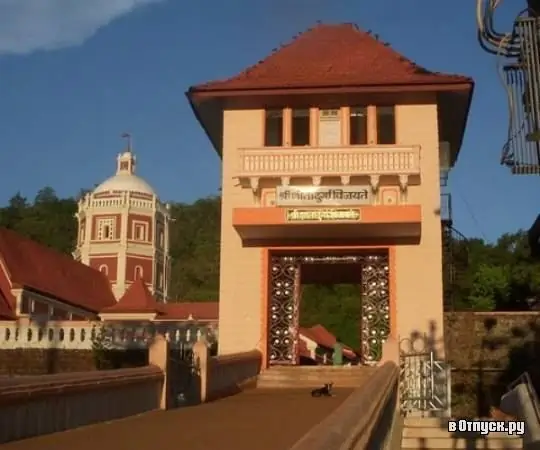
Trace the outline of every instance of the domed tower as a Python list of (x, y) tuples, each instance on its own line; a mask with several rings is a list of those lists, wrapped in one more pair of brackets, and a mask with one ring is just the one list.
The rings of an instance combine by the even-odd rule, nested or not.
[(128, 140), (127, 149), (117, 157), (117, 173), (95, 188), (93, 192), (87, 194), (78, 202), (78, 238), (74, 258), (106, 274), (110, 281), (115, 295), (118, 300), (134, 281), (141, 278), (147, 283), (150, 291), (157, 300), (167, 302), (170, 271), (169, 240), (170, 208), (168, 204), (162, 204), (151, 186), (135, 174), (136, 158), (132, 151), (130, 136), (124, 135)]

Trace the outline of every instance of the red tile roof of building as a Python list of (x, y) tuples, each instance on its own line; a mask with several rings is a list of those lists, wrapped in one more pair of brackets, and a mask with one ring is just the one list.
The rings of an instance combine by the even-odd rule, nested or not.
[(11, 306), (7, 299), (1, 291), (0, 292), (0, 320), (6, 320), (6, 319), (10, 320), (15, 319), (15, 316)]
[(288, 88), (357, 87), (366, 86), (425, 85), (439, 84), (472, 83), (472, 79), (465, 76), (432, 72), (417, 65), (372, 35), (359, 29), (353, 24), (324, 25), (320, 24), (299, 35), (288, 44), (276, 50), (266, 58), (235, 76), (228, 79), (210, 82), (192, 87), (190, 92), (248, 90), (255, 89)]
[(313, 359), (305, 341), (300, 339), (298, 343), (298, 352), (299, 356), (306, 358)]
[(10, 320), (16, 318), (14, 313), (15, 309), (15, 298), (12, 293), (10, 283), (7, 274), (1, 261), (1, 254), (0, 257), (0, 319), (6, 319)]
[(12, 285), (16, 285), (33, 290), (44, 295), (53, 297), (66, 303), (92, 312), (96, 312), (116, 302), (108, 280), (104, 274), (90, 267), (75, 260), (70, 256), (57, 251), (5, 228), (0, 228), (0, 257), (3, 262)]
[(161, 303), (157, 302), (150, 292), (146, 283), (142, 280), (136, 280), (126, 291), (117, 304), (104, 309), (102, 313), (158, 313), (157, 320), (179, 320), (208, 321), (218, 321), (219, 305), (217, 302), (177, 302)]
[[(337, 341), (337, 338), (329, 331), (323, 326), (318, 324), (306, 329), (302, 327), (298, 330), (300, 334), (316, 343), (321, 346), (331, 349), (333, 348)], [(343, 349), (345, 353), (349, 356), (355, 355), (355, 352), (348, 346), (344, 345)]]
[(153, 313), (162, 314), (162, 305), (158, 304), (152, 295), (143, 279), (138, 279), (132, 284), (131, 284), (116, 304), (105, 308), (100, 312), (104, 313)]
[(191, 317), (194, 321), (217, 321), (219, 316), (219, 302), (170, 302), (162, 306), (165, 316), (161, 319), (170, 319), (187, 320)]

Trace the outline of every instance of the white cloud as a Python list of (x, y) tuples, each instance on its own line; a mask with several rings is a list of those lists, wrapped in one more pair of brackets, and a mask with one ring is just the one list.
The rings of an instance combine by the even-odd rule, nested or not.
[(163, 1), (161, 0), (0, 0), (0, 54), (24, 54), (39, 50), (50, 50), (73, 46), (81, 44), (96, 33), (100, 28), (105, 26), (118, 17), (125, 15), (142, 6)]

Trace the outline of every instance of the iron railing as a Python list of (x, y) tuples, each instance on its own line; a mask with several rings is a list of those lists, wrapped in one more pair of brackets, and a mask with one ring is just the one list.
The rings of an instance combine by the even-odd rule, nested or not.
[[(412, 347), (416, 344), (409, 339), (401, 339), (400, 344), (400, 375), (399, 379), (400, 399), (400, 408), (402, 415), (430, 415), (437, 411), (441, 416), (451, 416), (451, 367), (446, 361), (436, 359), (434, 351), (426, 349), (416, 350)], [(410, 348), (404, 348), (408, 342)]]
[(517, 61), (504, 67), (504, 75), (508, 99), (510, 118), (509, 122), (508, 139), (503, 148), (501, 163), (509, 167), (514, 174), (540, 174), (540, 44), (539, 40), (540, 20), (536, 18), (521, 17), (516, 20), (514, 31), (510, 38), (519, 46), (519, 57)]

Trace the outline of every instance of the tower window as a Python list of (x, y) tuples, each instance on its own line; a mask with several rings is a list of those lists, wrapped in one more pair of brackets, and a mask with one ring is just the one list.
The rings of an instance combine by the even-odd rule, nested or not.
[(143, 278), (143, 268), (140, 266), (135, 266), (135, 280), (138, 280)]
[(268, 147), (283, 146), (283, 110), (267, 110), (265, 113), (265, 140), (264, 145)]
[(109, 218), (107, 219), (99, 219), (98, 224), (98, 231), (97, 236), (98, 240), (113, 240), (115, 235), (115, 218)]
[(157, 275), (157, 286), (160, 290), (163, 289), (163, 272), (161, 268), (159, 267), (158, 266)]
[(135, 240), (140, 241), (147, 241), (147, 227), (145, 223), (135, 222), (133, 226), (133, 235)]
[(84, 243), (85, 237), (85, 222), (84, 220), (80, 222), (79, 227), (79, 243), (82, 244)]
[(310, 109), (292, 109), (292, 125), (291, 129), (292, 135), (292, 146), (306, 146), (310, 144)]
[(350, 111), (349, 125), (350, 133), (350, 145), (366, 145), (368, 140), (367, 136), (368, 122), (367, 108), (363, 107), (352, 107)]
[(159, 244), (161, 248), (164, 248), (165, 244), (164, 239), (164, 234), (163, 230), (160, 230), (159, 233)]
[(377, 144), (390, 145), (396, 143), (396, 131), (395, 110), (394, 106), (379, 107), (379, 105), (376, 109), (377, 113)]

